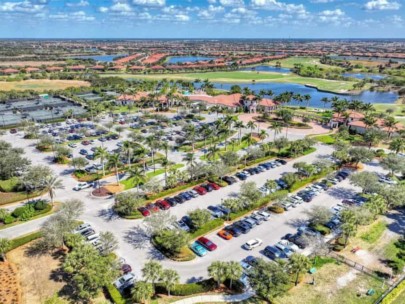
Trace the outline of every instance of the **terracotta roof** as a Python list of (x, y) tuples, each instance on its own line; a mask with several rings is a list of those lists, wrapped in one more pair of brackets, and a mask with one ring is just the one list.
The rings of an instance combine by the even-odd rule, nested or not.
[(49, 71), (61, 71), (65, 68), (62, 67), (52, 66), (48, 67), (46, 67), (46, 70)]
[(120, 64), (125, 63), (127, 63), (138, 58), (142, 56), (142, 54), (140, 53), (136, 53), (138, 54), (135, 54), (115, 60), (115, 62)]
[(145, 68), (142, 66), (132, 66), (128, 68), (131, 70), (142, 70)]
[(90, 68), (90, 69), (97, 70), (103, 70), (105, 67), (101, 65), (96, 65), (91, 67)]
[(38, 68), (33, 67), (29, 67), (25, 69), (27, 73), (28, 72), (36, 72), (41, 70)]
[(83, 70), (87, 68), (83, 65), (78, 65), (77, 66), (73, 66), (67, 67), (71, 70)]
[(1, 72), (5, 74), (12, 74), (19, 73), (19, 70), (10, 68), (8, 68), (1, 71)]

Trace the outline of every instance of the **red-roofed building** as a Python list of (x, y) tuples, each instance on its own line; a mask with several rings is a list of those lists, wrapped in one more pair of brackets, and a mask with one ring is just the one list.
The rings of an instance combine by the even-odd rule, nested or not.
[(102, 65), (96, 65), (91, 67), (90, 68), (90, 69), (98, 71), (102, 71), (106, 68)]
[(3, 70), (1, 70), (1, 73), (5, 75), (18, 74), (19, 72), (19, 70), (11, 68), (7, 68)]
[(64, 68), (62, 67), (52, 66), (48, 66), (50, 67), (46, 67), (46, 71), (49, 72), (59, 72), (64, 70)]
[(72, 66), (68, 67), (69, 70), (76, 71), (83, 71), (87, 68), (83, 65), (75, 65), (77, 66)]
[(29, 67), (24, 70), (28, 73), (38, 72), (41, 70), (38, 68), (33, 67)]

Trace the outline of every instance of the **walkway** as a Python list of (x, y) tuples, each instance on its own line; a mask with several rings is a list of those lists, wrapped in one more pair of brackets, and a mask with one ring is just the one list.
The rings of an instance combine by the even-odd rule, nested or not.
[(246, 292), (246, 293), (235, 295), (205, 295), (197, 296), (173, 302), (173, 303), (178, 304), (186, 304), (203, 303), (207, 303), (224, 302), (228, 303), (233, 302), (240, 302), (248, 299), (253, 296), (253, 292)]

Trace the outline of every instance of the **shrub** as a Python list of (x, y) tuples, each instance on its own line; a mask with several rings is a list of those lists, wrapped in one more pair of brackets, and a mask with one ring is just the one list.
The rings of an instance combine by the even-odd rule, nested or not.
[(194, 231), (191, 235), (192, 238), (196, 238), (202, 235), (204, 235), (211, 231), (216, 229), (220, 227), (224, 224), (224, 220), (220, 218), (209, 221), (198, 229)]
[(269, 207), (268, 210), (274, 213), (279, 214), (284, 213), (285, 210), (281, 206), (273, 205)]
[(119, 291), (117, 290), (115, 286), (111, 284), (107, 284), (106, 286), (106, 290), (111, 301), (115, 304), (125, 304), (126, 302), (126, 301)]
[(46, 201), (42, 200), (38, 200), (40, 201), (37, 201), (34, 205), (35, 210), (44, 210), (49, 205)]
[(316, 224), (318, 225), (311, 225), (311, 227), (323, 235), (327, 235), (331, 232), (329, 228), (321, 224)]
[(16, 218), (14, 218), (14, 217), (10, 215), (6, 215), (6, 216), (3, 221), (5, 225), (13, 223), (15, 220), (16, 222)]
[(41, 237), (42, 237), (42, 233), (39, 231), (35, 232), (34, 232), (21, 237), (16, 238), (11, 240), (11, 246), (10, 250), (11, 250), (26, 244), (32, 241)]
[(12, 213), (12, 215), (16, 218), (20, 218), (24, 212), (25, 212), (27, 207), (26, 207), (27, 205), (20, 207), (18, 207), (15, 209), (14, 210)]
[[(187, 296), (196, 294), (205, 293), (214, 290), (216, 287), (216, 283), (211, 279), (203, 281), (196, 283), (182, 284), (178, 284), (173, 287), (171, 291), (171, 294), (177, 296)], [(156, 289), (157, 293), (166, 293), (166, 289), (160, 284), (157, 284)]]
[(385, 155), (385, 151), (382, 149), (377, 149), (375, 152), (375, 156), (377, 157), (381, 157)]
[(344, 245), (336, 244), (333, 246), (333, 250), (336, 251), (340, 252), (341, 251), (345, 248)]
[(395, 287), (381, 302), (381, 304), (387, 304), (394, 303), (394, 302), (398, 297), (405, 289), (405, 281), (403, 281)]

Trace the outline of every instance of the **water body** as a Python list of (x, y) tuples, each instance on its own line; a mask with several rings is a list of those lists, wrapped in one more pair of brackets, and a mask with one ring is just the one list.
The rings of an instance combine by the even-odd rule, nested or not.
[(342, 76), (347, 77), (349, 77), (359, 79), (367, 79), (380, 80), (386, 77), (387, 76), (377, 74), (359, 73), (343, 73)]
[[(369, 57), (365, 57), (359, 56), (360, 57), (354, 56), (348, 56), (330, 55), (332, 56), (328, 56), (333, 59), (350, 60), (357, 60), (368, 61), (385, 62), (389, 62), (390, 58)], [(391, 60), (395, 62), (405, 63), (405, 59), (400, 59), (392, 58)]]
[[(247, 87), (257, 93), (261, 90), (272, 90), (276, 96), (277, 95), (284, 92), (289, 91), (303, 95), (307, 94), (311, 95), (310, 106), (315, 107), (324, 108), (324, 103), (320, 100), (325, 97), (330, 99), (336, 96), (340, 98), (345, 98), (349, 100), (360, 100), (367, 103), (394, 103), (398, 98), (398, 94), (394, 92), (381, 92), (363, 91), (362, 93), (354, 95), (349, 95), (321, 92), (314, 88), (307, 87), (303, 85), (299, 84), (280, 83), (274, 82), (264, 83), (259, 83), (214, 83), (215, 88), (229, 90), (232, 85), (238, 85), (241, 87)], [(300, 104), (296, 102), (291, 102), (290, 105), (298, 105), (305, 106), (305, 103)], [(325, 107), (330, 108), (331, 104), (329, 103)], [(196, 87), (202, 85), (195, 83)]]
[(167, 63), (173, 64), (189, 62), (206, 61), (208, 61), (216, 59), (215, 57), (211, 57), (195, 56), (171, 56), (167, 61)]
[(99, 62), (112, 62), (115, 58), (120, 57), (128, 56), (125, 54), (115, 54), (113, 55), (103, 55), (85, 56), (77, 56), (72, 58), (79, 59), (92, 59)]
[(291, 73), (291, 69), (287, 68), (278, 67), (272, 66), (258, 65), (260, 66), (251, 67), (247, 67), (240, 69), (243, 71), (253, 71), (268, 72), (272, 72), (286, 74)]

